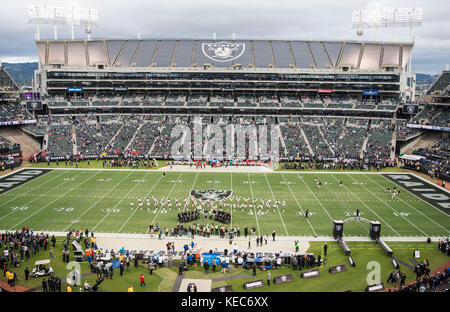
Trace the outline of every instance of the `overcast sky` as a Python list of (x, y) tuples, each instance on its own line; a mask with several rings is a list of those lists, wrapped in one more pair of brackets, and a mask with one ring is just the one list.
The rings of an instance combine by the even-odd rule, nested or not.
[[(217, 38), (231, 38), (234, 31), (237, 39), (281, 39), (304, 40), (357, 40), (356, 32), (351, 26), (351, 11), (377, 7), (391, 8), (420, 7), (424, 9), (424, 19), (423, 26), (414, 29), (415, 45), (413, 52), (413, 68), (415, 72), (433, 74), (440, 73), (450, 61), (450, 0), (413, 0), (369, 1), (347, 0), (317, 0), (313, 1), (293, 0), (229, 0), (223, 1), (187, 0), (82, 0), (76, 1), (48, 0), (3, 0), (0, 12), (0, 60), (5, 62), (38, 61), (34, 43), (36, 26), (27, 23), (27, 11), (28, 5), (78, 6), (84, 8), (94, 8), (99, 10), (99, 22), (93, 33), (93, 38), (137, 38), (138, 33), (144, 38), (204, 38), (209, 39), (215, 31)], [(395, 41), (410, 42), (410, 29), (395, 30)], [(41, 26), (41, 39), (53, 39), (53, 26)], [(70, 39), (70, 27), (59, 26), (57, 39)], [(379, 40), (392, 41), (392, 29), (379, 30)], [(364, 40), (375, 41), (375, 29), (365, 30)], [(76, 38), (86, 38), (84, 31), (80, 29), (76, 31)]]

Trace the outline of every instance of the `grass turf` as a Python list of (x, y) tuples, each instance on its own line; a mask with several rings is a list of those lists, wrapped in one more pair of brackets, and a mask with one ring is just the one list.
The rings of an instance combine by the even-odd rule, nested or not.
[[(189, 196), (190, 189), (200, 190), (205, 189), (233, 190), (233, 195), (242, 197), (285, 200), (287, 204), (286, 212), (282, 212), (282, 205), (274, 213), (273, 208), (257, 213), (254, 208), (251, 215), (248, 207), (243, 213), (240, 208), (232, 211), (232, 226), (256, 226), (258, 234), (269, 234), (273, 231), (282, 236), (331, 236), (332, 219), (345, 219), (354, 215), (358, 208), (362, 217), (380, 221), (382, 225), (381, 236), (390, 237), (415, 236), (448, 236), (450, 227), (450, 221), (447, 215), (404, 190), (400, 197), (394, 199), (383, 191), (388, 187), (392, 188), (394, 184), (380, 175), (340, 173), (319, 173), (315, 174), (301, 173), (230, 173), (190, 172), (168, 172), (164, 178), (161, 172), (137, 170), (118, 170), (114, 171), (98, 170), (80, 170), (55, 170), (0, 196), (0, 230), (14, 230), (26, 225), (37, 231), (66, 231), (71, 228), (87, 228), (96, 232), (123, 233), (146, 233), (150, 224), (172, 227), (177, 223), (177, 210), (174, 206), (171, 211), (155, 209), (152, 202), (151, 211), (137, 209), (137, 198), (154, 197), (160, 200), (161, 196), (182, 199)], [(345, 226), (345, 236), (368, 236), (368, 224), (348, 222)], [(323, 183), (319, 189), (314, 180), (317, 175)], [(311, 214), (308, 220), (302, 217), (307, 208)], [(135, 210), (130, 210), (130, 201), (135, 201)], [(344, 186), (338, 187), (342, 179)]]
[[(323, 265), (319, 268), (320, 276), (309, 279), (301, 279), (299, 270), (295, 271), (289, 266), (284, 266), (280, 269), (272, 271), (272, 278), (279, 275), (293, 274), (293, 282), (276, 285), (272, 282), (270, 288), (266, 282), (267, 272), (257, 269), (257, 276), (232, 278), (226, 281), (213, 281), (212, 288), (227, 285), (233, 285), (233, 291), (244, 292), (243, 283), (251, 280), (263, 279), (265, 287), (250, 290), (257, 292), (291, 292), (344, 291), (348, 290), (357, 291), (364, 291), (368, 284), (367, 277), (374, 268), (367, 268), (367, 264), (371, 261), (375, 261), (380, 264), (380, 281), (384, 283), (386, 287), (396, 287), (400, 283), (385, 283), (389, 274), (394, 269), (391, 260), (375, 242), (349, 242), (351, 249), (357, 267), (349, 267), (347, 258), (342, 250), (336, 242), (328, 242), (328, 266)], [(114, 270), (113, 279), (106, 279), (100, 286), (100, 291), (113, 292), (126, 292), (129, 285), (133, 286), (135, 292), (171, 292), (178, 272), (177, 267), (157, 268), (150, 276), (145, 264), (140, 263), (137, 269), (132, 262), (130, 273), (125, 271), (121, 277), (118, 268)], [(421, 258), (417, 261), (429, 260), (432, 271), (448, 263), (449, 258), (437, 249), (436, 244), (418, 243), (393, 242), (389, 244), (394, 249), (394, 254), (398, 259), (408, 263), (416, 249), (421, 250)], [(27, 262), (21, 262), (19, 267), (13, 269), (18, 277), (17, 285), (28, 288), (40, 287), (43, 277), (35, 278), (31, 277), (26, 282), (23, 271), (27, 265), (31, 271), (35, 260), (49, 259), (49, 253), (42, 249)], [(185, 274), (184, 279), (214, 279), (226, 276), (251, 275), (253, 270), (234, 269), (232, 274), (227, 273), (213, 272), (210, 267), (210, 274), (206, 275), (201, 267), (190, 267)], [(56, 257), (50, 261), (56, 276), (64, 279), (73, 268), (67, 268), (67, 264), (62, 261), (61, 251), (62, 247), (62, 238), (58, 238), (55, 250)], [(87, 262), (83, 262), (80, 267), (81, 274), (85, 276), (80, 280), (83, 285), (86, 279), (91, 285), (95, 284), (96, 275), (90, 273)], [(347, 264), (347, 272), (333, 274), (327, 273), (330, 265)], [(317, 254), (322, 252), (323, 242), (312, 242), (308, 251)], [(400, 268), (407, 276), (407, 284), (415, 279), (415, 275), (412, 270), (401, 264)], [(142, 272), (145, 276), (146, 286), (140, 287), (139, 277)], [(79, 287), (73, 287), (73, 292), (80, 292)], [(62, 291), (66, 292), (66, 284), (62, 284)], [(1, 275), (0, 280), (6, 281), (5, 277)], [(43, 291), (39, 288), (35, 291)]]

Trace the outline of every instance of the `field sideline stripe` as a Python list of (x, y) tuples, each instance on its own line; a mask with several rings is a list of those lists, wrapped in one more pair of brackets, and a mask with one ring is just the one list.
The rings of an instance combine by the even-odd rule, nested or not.
[[(55, 199), (37, 211), (30, 215), (28, 217), (14, 225), (11, 229), (12, 230), (21, 223), (22, 223), (41, 211), (49, 206), (55, 202), (60, 199), (67, 194), (74, 190), (74, 189), (90, 180), (90, 179), (95, 176), (95, 175), (90, 178), (89, 178), (78, 184)], [(73, 177), (74, 178), (80, 175), (83, 172), (80, 172)], [(70, 181), (66, 181), (59, 185), (62, 185)]]
[[(420, 200), (424, 202), (432, 207), (443, 214), (447, 217), (450, 217), (449, 215), (440, 209), (436, 207), (430, 203), (427, 202), (415, 194), (406, 189), (402, 186), (390, 180), (383, 175), (381, 175), (382, 177), (391, 183), (394, 183), (403, 189), (404, 191), (409, 193), (410, 194), (411, 194)], [(421, 177), (411, 173), (407, 173), (405, 174), (410, 174), (426, 182), (431, 185), (434, 185)], [(448, 190), (444, 189), (441, 190), (444, 191), (449, 192)]]
[[(140, 184), (139, 179), (138, 180), (135, 184), (120, 200), (110, 209), (108, 213), (106, 213), (104, 217), (90, 230), (93, 231), (97, 228), (98, 224), (99, 225), (109, 216), (116, 207), (118, 207), (121, 202)], [(142, 179), (145, 179), (150, 173), (151, 172), (147, 172)], [(136, 209), (138, 209), (137, 206)]]
[[(390, 205), (386, 203), (383, 199), (379, 198), (371, 191), (366, 187), (364, 185), (360, 185), (369, 192), (373, 197), (378, 199), (380, 201), (387, 207), (389, 208), (400, 216), (406, 221), (416, 228), (418, 230), (427, 236), (430, 236), (422, 230), (409, 220), (403, 216)], [(352, 178), (354, 177), (351, 177), (352, 180), (356, 182), (358, 182)], [(369, 181), (371, 181), (370, 178)]]
[[(104, 198), (111, 192), (115, 189), (126, 179), (130, 176), (132, 172), (131, 172), (125, 177), (106, 193), (101, 197), (93, 204), (86, 210), (77, 218), (75, 218), (75, 220), (79, 220), (88, 212), (99, 202)], [(74, 222), (70, 222), (70, 223), (67, 227), (63, 229), (64, 233), (73, 223)]]
[[(46, 184), (55, 179), (64, 175), (64, 173), (63, 173), (33, 188), (26, 192), (19, 195), (18, 195), (12, 199), (4, 203), (0, 204), (0, 207), (12, 201), (17, 199), (25, 194), (26, 194), (33, 190)], [(22, 206), (27, 205), (37, 199), (41, 197), (50, 191), (56, 188), (61, 185), (57, 185), (50, 190), (43, 194), (41, 194), (41, 195), (22, 205)], [(14, 210), (5, 215), (1, 217), (0, 216), (0, 220), (8, 216), (14, 212), (16, 212), (16, 210)], [(37, 178), (37, 179), (33, 179), (35, 180), (39, 179), (40, 177)], [(33, 180), (29, 181), (26, 183), (33, 181)]]
[[(249, 184), (251, 192), (252, 200), (252, 205), (254, 206), (253, 203), (253, 199), (254, 197), (253, 193), (251, 180), (250, 175), (251, 174), (247, 173), (248, 174)], [(260, 230), (259, 223), (258, 221), (256, 208), (254, 207), (253, 207), (255, 212), (255, 216), (258, 229), (258, 237), (260, 234)]]
[[(271, 192), (272, 196), (274, 201), (276, 201), (276, 199), (270, 184), (268, 180), (267, 176), (264, 172), (264, 176)], [(277, 208), (278, 212), (281, 220), (286, 232), (286, 235), (289, 236), (289, 233), (288, 232), (284, 221), (278, 207)]]
[[(281, 175), (289, 189), (292, 195), (300, 209), (302, 213), (303, 215), (304, 213), (304, 212), (301, 205), (298, 200), (291, 188), (287, 181), (282, 173), (281, 174)], [(313, 232), (316, 237), (317, 235), (317, 234), (314, 229), (309, 219), (310, 218), (306, 218), (307, 221)]]
[[(288, 171), (283, 171), (269, 171), (265, 172), (249, 171), (240, 171), (234, 173), (245, 173), (260, 174), (264, 173), (273, 174), (283, 173), (290, 174), (299, 174), (297, 173), (306, 174), (325, 174), (323, 173), (332, 174), (356, 174), (354, 175), (363, 174), (371, 174), (375, 175), (386, 174), (414, 174), (409, 172), (389, 171), (372, 172), (370, 171), (356, 172), (348, 171), (309, 171), (305, 170), (301, 171), (296, 170)], [(170, 170), (163, 170), (167, 167), (162, 167), (158, 169), (129, 169), (99, 168), (55, 168), (49, 167), (53, 170), (72, 170), (79, 171), (83, 170), (88, 171), (138, 171), (143, 172), (147, 171), (154, 172), (196, 172), (194, 171), (175, 170), (177, 168)], [(209, 173), (211, 172), (226, 173), (226, 171), (214, 171), (208, 168), (206, 170), (201, 172)], [(44, 167), (27, 167), (33, 169), (50, 169)], [(418, 177), (422, 179), (424, 178)]]
[[(120, 228), (118, 231), (119, 234), (123, 228), (129, 221), (133, 216), (137, 210), (138, 209), (136, 206), (136, 208), (133, 212)], [(155, 188), (158, 183), (159, 185), (159, 183), (162, 178), (162, 174), (159, 179), (157, 181), (152, 187), (150, 191), (144, 196), (147, 197), (148, 197), (154, 189)]]
[[(342, 185), (357, 199), (364, 205), (376, 216), (392, 230), (397, 236), (401, 236), (400, 234), (385, 221), (363, 201), (358, 197), (344, 184)], [(336, 177), (335, 179), (337, 180)]]
[[(439, 224), (423, 213), (415, 208), (411, 204), (404, 200), (400, 197), (398, 197), (400, 200), (406, 204), (411, 208), (428, 219), (435, 224), (449, 233), (449, 229), (447, 229)], [(416, 195), (406, 190), (402, 187), (403, 190), (405, 190), (405, 193), (410, 193), (408, 194)], [(379, 184), (374, 180), (373, 182), (375, 183), (384, 189), (384, 187)], [(431, 206), (433, 205), (431, 205), (420, 198), (418, 197), (420, 200)], [(382, 177), (391, 183), (393, 182), (383, 176)], [(370, 177), (369, 179), (371, 180)], [(395, 184), (397, 185), (396, 182)], [(439, 211), (441, 211), (440, 209)], [(448, 216), (447, 214), (446, 216)]]
[[(171, 189), (167, 195), (166, 198), (169, 198), (170, 195), (177, 184), (180, 178), (183, 173), (184, 172), (180, 172), (180, 173), (177, 178)], [(157, 211), (156, 215), (155, 216), (151, 223), (151, 225), (153, 225), (157, 217), (162, 209), (162, 206), (160, 202), (160, 207)], [(148, 227), (146, 233), (149, 232), (149, 228)]]

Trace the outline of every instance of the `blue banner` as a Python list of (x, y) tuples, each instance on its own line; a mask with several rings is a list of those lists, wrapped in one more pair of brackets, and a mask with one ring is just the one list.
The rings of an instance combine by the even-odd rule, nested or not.
[(378, 90), (363, 90), (363, 95), (378, 95)]
[(203, 262), (204, 264), (207, 259), (208, 263), (208, 264), (212, 265), (213, 259), (216, 259), (216, 263), (218, 266), (221, 262), (220, 261), (220, 254), (218, 253), (204, 253), (202, 254), (203, 258)]
[(67, 88), (67, 92), (83, 92), (83, 88)]

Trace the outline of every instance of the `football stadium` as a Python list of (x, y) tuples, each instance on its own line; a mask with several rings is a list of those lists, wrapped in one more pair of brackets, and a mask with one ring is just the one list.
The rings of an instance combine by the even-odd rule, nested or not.
[(5, 68), (0, 66), (0, 243), (1, 267), (0, 288), (7, 292), (339, 292), (443, 292), (449, 290), (450, 220), (450, 165), (450, 71), (444, 69), (422, 94), (416, 92), (416, 75), (412, 69), (414, 42), (347, 40), (303, 40), (215, 38), (97, 39), (36, 39), (33, 44), (39, 63), (30, 88), (19, 86)]

